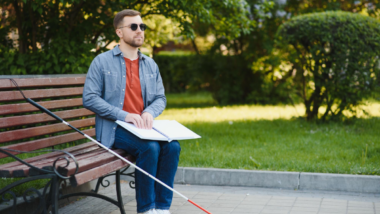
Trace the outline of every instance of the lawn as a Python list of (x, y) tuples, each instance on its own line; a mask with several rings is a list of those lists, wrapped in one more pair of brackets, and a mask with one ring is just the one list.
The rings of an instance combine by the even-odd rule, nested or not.
[[(180, 166), (267, 170), (357, 174), (380, 175), (380, 131), (380, 104), (376, 102), (369, 102), (365, 108), (371, 115), (359, 114), (357, 119), (352, 119), (341, 122), (318, 123), (314, 122), (308, 122), (298, 117), (304, 113), (303, 105), (289, 106), (271, 106), (247, 105), (215, 107), (209, 94), (196, 94), (194, 100), (197, 106), (204, 106), (196, 108), (191, 107), (191, 95), (187, 94), (183, 96), (177, 95), (168, 95), (168, 109), (156, 119), (174, 119), (182, 123), (200, 135), (202, 139), (181, 141), (182, 151), (180, 161)], [(180, 106), (179, 98), (185, 103)]]

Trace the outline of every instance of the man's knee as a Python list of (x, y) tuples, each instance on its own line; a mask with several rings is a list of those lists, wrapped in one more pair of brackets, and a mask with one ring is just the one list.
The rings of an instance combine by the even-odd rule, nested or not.
[(160, 146), (158, 142), (150, 141), (149, 143), (148, 141), (144, 152), (145, 154), (150, 156), (151, 157), (158, 157), (160, 153)]
[(168, 144), (170, 153), (173, 154), (178, 154), (179, 156), (181, 149), (180, 145), (178, 141), (172, 141), (172, 142)]

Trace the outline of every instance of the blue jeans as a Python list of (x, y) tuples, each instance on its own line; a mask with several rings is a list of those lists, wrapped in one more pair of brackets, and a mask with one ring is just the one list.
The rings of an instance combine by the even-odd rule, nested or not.
[[(124, 150), (135, 157), (136, 157), (136, 165), (163, 182), (173, 188), (174, 178), (177, 170), (181, 148), (178, 141), (174, 141), (170, 142), (143, 140), (121, 127), (117, 126), (115, 137), (114, 147)], [(173, 192), (142, 173), (138, 170), (135, 170), (136, 197), (137, 205), (137, 212), (144, 212), (153, 208), (157, 209), (168, 210), (172, 204)]]

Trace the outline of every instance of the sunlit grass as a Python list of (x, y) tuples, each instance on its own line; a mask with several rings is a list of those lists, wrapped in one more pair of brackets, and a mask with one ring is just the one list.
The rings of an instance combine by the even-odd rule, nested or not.
[(171, 94), (167, 94), (167, 104), (166, 109), (177, 108), (187, 108), (192, 107), (190, 108), (203, 107), (211, 107), (217, 105), (217, 103), (212, 97), (210, 93), (204, 92), (199, 92), (197, 93), (189, 93)]
[[(212, 98), (210, 94), (204, 93), (198, 94), (171, 94), (167, 95), (168, 103), (168, 108), (156, 119), (162, 119), (175, 120), (186, 123), (193, 122), (215, 122), (228, 121), (251, 120), (263, 120), (286, 119), (297, 117), (304, 116), (305, 110), (303, 104), (298, 104), (294, 106), (290, 105), (279, 105), (275, 106), (271, 105), (246, 105), (224, 106), (217, 106), (215, 101)], [(360, 118), (376, 117), (380, 117), (380, 103), (374, 101), (368, 102), (364, 105), (359, 107), (363, 109), (371, 116), (367, 116), (363, 111), (359, 110), (356, 116)], [(320, 107), (320, 113), (324, 113), (325, 107)], [(346, 114), (350, 114), (347, 111)]]
[(293, 117), (298, 117), (302, 115), (304, 111), (303, 107), (300, 104), (295, 107), (291, 106), (267, 106), (245, 105), (239, 105), (237, 106), (229, 106), (221, 107), (213, 106), (215, 107), (197, 108), (171, 109), (167, 109), (156, 119), (161, 119), (176, 120), (180, 122), (188, 123), (195, 122), (216, 122), (229, 121), (252, 120), (259, 120), (263, 119), (267, 120), (280, 119), (289, 119)]
[[(156, 119), (174, 119), (184, 124), (191, 129), (202, 136), (202, 139), (181, 141), (182, 148), (180, 166), (267, 170), (358, 174), (380, 175), (380, 131), (380, 104), (376, 102), (370, 102), (364, 108), (371, 116), (358, 112), (358, 119), (350, 119), (343, 122), (330, 122), (326, 123), (308, 122), (301, 118), (305, 111), (301, 104), (294, 106), (287, 105), (279, 106), (243, 105), (221, 107), (213, 106), (198, 108), (168, 108)], [(186, 95), (183, 99), (189, 101), (183, 105), (191, 106), (190, 95)], [(210, 104), (210, 100), (204, 94), (204, 100)], [(172, 99), (169, 94), (168, 99), (168, 107)]]
[(323, 124), (311, 123), (301, 120), (284, 120), (280, 119), (271, 121), (267, 120), (223, 122), (213, 123), (205, 122), (183, 123), (188, 127), (200, 135), (202, 139), (181, 141), (182, 150), (180, 162), (180, 166), (243, 169), (251, 169), (285, 171), (362, 174), (375, 174), (380, 175), (380, 148), (379, 137), (380, 119), (365, 119), (367, 120), (357, 119), (348, 124), (334, 123)]

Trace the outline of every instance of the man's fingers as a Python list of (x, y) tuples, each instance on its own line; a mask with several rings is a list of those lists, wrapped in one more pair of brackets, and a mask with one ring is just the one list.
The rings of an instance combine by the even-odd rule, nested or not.
[(152, 118), (150, 118), (148, 119), (149, 129), (152, 129), (153, 122)]
[(137, 128), (142, 128), (141, 123), (141, 118), (137, 117), (133, 117), (132, 116), (131, 121)]
[(138, 117), (137, 120), (139, 125), (138, 128), (143, 129), (145, 127), (144, 124), (143, 119), (140, 117)]
[(138, 126), (137, 122), (133, 117), (131, 121), (133, 124), (134, 125), (138, 128)]
[(153, 117), (151, 114), (147, 113), (146, 113), (142, 115), (141, 116), (136, 114), (130, 113), (126, 116), (125, 121), (128, 122), (132, 122), (137, 128), (144, 129), (152, 129), (153, 125)]
[(147, 129), (151, 129), (152, 127), (152, 122), (150, 118), (149, 117), (145, 117), (145, 124)]
[(152, 129), (153, 122), (153, 118), (149, 115), (151, 114), (145, 113), (147, 114), (143, 114), (142, 117), (144, 121), (144, 123), (146, 127), (146, 129)]

